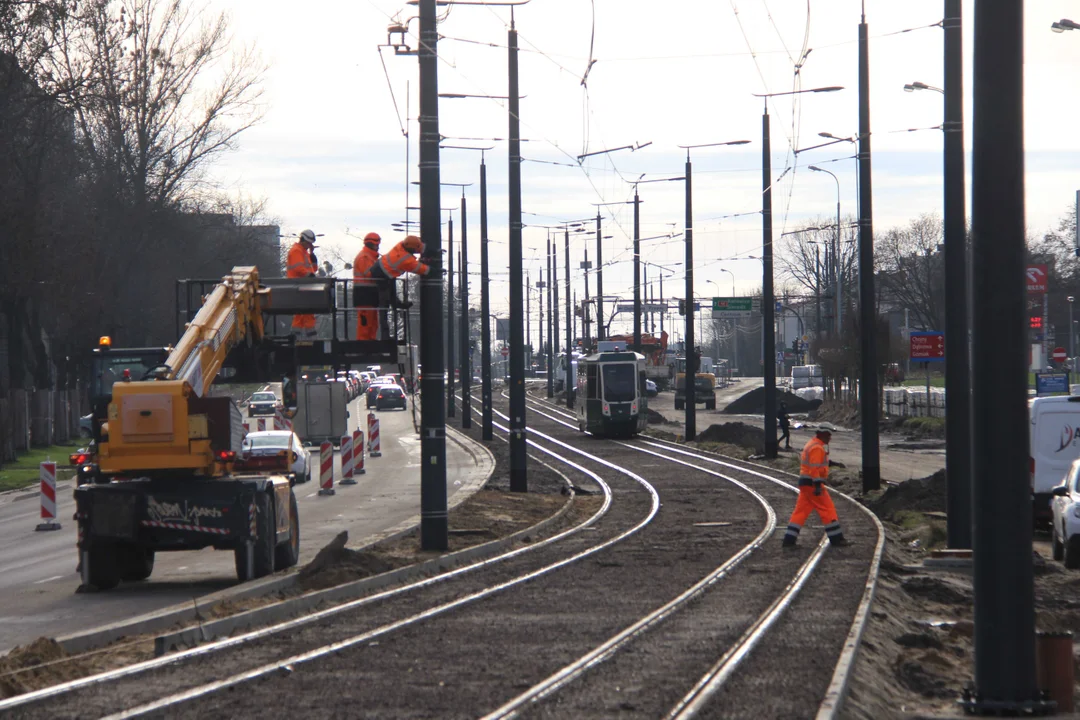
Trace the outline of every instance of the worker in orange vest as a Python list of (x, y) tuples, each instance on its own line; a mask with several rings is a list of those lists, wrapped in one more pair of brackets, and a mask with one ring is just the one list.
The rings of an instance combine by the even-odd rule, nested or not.
[(414, 255), (423, 253), (425, 246), (418, 236), (409, 235), (391, 249), (389, 253), (382, 256), (372, 272), (372, 276), (393, 280), (406, 272), (411, 272), (418, 275), (425, 276), (430, 270), (429, 266), (417, 259)]
[[(315, 242), (315, 235), (311, 229), (305, 229), (300, 235), (298, 240), (290, 249), (287, 256), (286, 274), (288, 278), (300, 278), (315, 277), (318, 270), (318, 263), (314, 252)], [(293, 315), (292, 332), (299, 337), (312, 338), (316, 335), (316, 320), (314, 315)]]
[(784, 547), (794, 547), (802, 527), (812, 512), (816, 512), (824, 525), (831, 544), (835, 546), (843, 546), (851, 544), (843, 534), (834, 505), (828, 492), (824, 485), (829, 473), (829, 457), (828, 444), (831, 439), (831, 431), (821, 428), (805, 445), (800, 460), (799, 493), (795, 508), (788, 525), (783, 541)]
[(381, 239), (378, 233), (370, 232), (364, 237), (363, 246), (355, 258), (353, 264), (354, 288), (354, 305), (358, 308), (356, 330), (356, 339), (361, 340), (377, 340), (379, 335), (379, 294), (376, 280), (371, 277), (371, 271), (380, 258), (379, 250)]

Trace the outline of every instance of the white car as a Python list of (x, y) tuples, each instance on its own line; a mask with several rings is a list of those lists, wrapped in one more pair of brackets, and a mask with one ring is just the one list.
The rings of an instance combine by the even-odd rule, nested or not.
[(1066, 567), (1072, 569), (1080, 568), (1080, 460), (1076, 460), (1071, 465), (1062, 483), (1051, 490), (1052, 538), (1053, 559), (1063, 560)]
[(263, 469), (295, 473), (297, 483), (304, 483), (310, 480), (310, 462), (309, 453), (295, 433), (289, 430), (249, 432), (242, 442), (241, 456), (245, 469)]

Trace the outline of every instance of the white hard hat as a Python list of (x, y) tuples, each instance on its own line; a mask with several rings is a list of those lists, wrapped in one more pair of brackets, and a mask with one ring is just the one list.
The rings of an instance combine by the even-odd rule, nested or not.
[(301, 232), (300, 237), (300, 241), (305, 241), (314, 245), (316, 238), (314, 232), (310, 229), (306, 229)]

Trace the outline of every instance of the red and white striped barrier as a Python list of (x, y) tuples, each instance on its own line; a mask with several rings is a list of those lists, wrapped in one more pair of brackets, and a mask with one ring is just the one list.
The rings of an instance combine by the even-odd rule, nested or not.
[(334, 484), (333, 461), (333, 445), (329, 442), (323, 442), (320, 447), (320, 486), (319, 495), (327, 496), (335, 494)]
[(353, 449), (354, 475), (362, 475), (366, 473), (364, 465), (364, 433), (360, 430), (353, 431)]
[(56, 463), (52, 461), (40, 462), (39, 468), (41, 508), (40, 515), (42, 522), (36, 526), (36, 531), (60, 530), (62, 525), (57, 521), (56, 492)]
[(276, 410), (274, 420), (274, 430), (292, 430), (293, 426), (292, 422), (284, 416), (280, 410)]
[(262, 432), (267, 430), (266, 424), (266, 420), (264, 418), (260, 418), (256, 420), (256, 431)]
[(242, 424), (243, 428), (243, 432), (245, 436), (246, 435), (250, 432), (250, 427), (249, 423), (246, 422)]
[(342, 474), (341, 485), (354, 485), (358, 483), (354, 478), (354, 452), (353, 439), (351, 435), (343, 435), (340, 440)]
[(381, 457), (381, 443), (379, 433), (379, 420), (377, 416), (369, 412), (368, 419), (368, 431), (369, 457)]

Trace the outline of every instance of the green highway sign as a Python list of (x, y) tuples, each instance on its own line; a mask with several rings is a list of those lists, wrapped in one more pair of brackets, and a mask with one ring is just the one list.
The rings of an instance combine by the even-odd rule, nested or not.
[(756, 312), (760, 312), (760, 299), (751, 297), (713, 297), (712, 302), (712, 317), (716, 319), (749, 318)]

